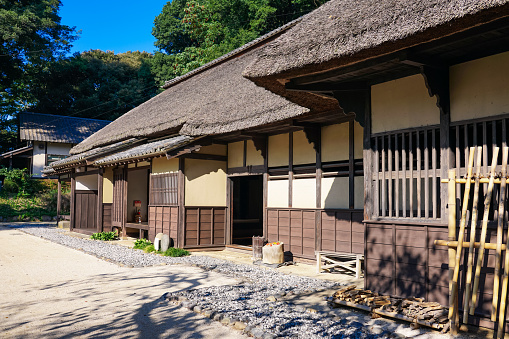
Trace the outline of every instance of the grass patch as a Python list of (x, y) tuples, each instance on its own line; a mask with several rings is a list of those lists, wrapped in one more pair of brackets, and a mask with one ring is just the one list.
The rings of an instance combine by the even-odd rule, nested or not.
[(153, 244), (151, 244), (147, 246), (142, 250), (146, 253), (150, 253), (155, 252), (155, 248)]
[(186, 256), (190, 255), (190, 252), (186, 250), (179, 248), (175, 248), (171, 247), (163, 253), (162, 254), (163, 256), (178, 257)]
[(93, 240), (111, 241), (116, 239), (117, 237), (117, 236), (116, 232), (102, 232), (100, 233), (93, 233), (90, 238)]
[(133, 249), (140, 249), (142, 250), (146, 248), (148, 246), (153, 244), (148, 240), (146, 239), (139, 239), (135, 241)]

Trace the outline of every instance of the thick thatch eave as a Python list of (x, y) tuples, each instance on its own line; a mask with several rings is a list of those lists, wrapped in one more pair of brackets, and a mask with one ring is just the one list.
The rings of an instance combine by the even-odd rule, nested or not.
[(410, 0), (381, 1), (359, 0), (331, 0), (316, 10), (303, 17), (302, 21), (270, 43), (257, 50), (255, 61), (246, 68), (243, 74), (257, 83), (276, 92), (283, 90), (282, 81), (304, 75), (315, 74), (355, 63), (405, 49), (468, 29), (509, 15), (508, 0)]

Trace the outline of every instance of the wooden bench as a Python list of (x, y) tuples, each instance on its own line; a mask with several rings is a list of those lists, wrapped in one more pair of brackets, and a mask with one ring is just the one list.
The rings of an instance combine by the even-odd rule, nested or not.
[(125, 224), (126, 228), (138, 229), (139, 231), (139, 239), (144, 238), (144, 231), (148, 231), (149, 229), (148, 222), (144, 222), (140, 223), (127, 223)]
[[(333, 252), (319, 251), (315, 251), (317, 262), (317, 272), (318, 274), (322, 273), (322, 270), (329, 270), (338, 267), (355, 273), (358, 280), (361, 275), (361, 265), (364, 260), (364, 256), (361, 254), (343, 253)], [(324, 266), (321, 261), (325, 261), (326, 263)]]

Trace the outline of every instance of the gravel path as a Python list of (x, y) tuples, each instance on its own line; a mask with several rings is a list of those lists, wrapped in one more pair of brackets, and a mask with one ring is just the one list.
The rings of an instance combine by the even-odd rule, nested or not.
[(367, 314), (350, 310), (338, 310), (326, 314), (303, 308), (281, 300), (285, 295), (304, 294), (337, 287), (337, 283), (306, 277), (284, 274), (272, 269), (248, 265), (232, 263), (224, 260), (203, 256), (192, 256), (180, 258), (164, 257), (109, 243), (69, 236), (68, 232), (52, 227), (27, 225), (14, 227), (28, 233), (128, 267), (141, 267), (165, 264), (176, 264), (197, 266), (205, 270), (210, 270), (243, 280), (240, 284), (233, 286), (217, 286), (166, 294), (167, 301), (179, 303), (183, 306), (198, 312), (208, 311), (209, 317), (231, 324), (241, 322), (248, 325), (246, 332), (256, 337), (271, 338), (275, 337), (324, 338), (402, 338), (407, 337), (434, 338), (447, 338), (447, 336), (421, 329), (412, 331), (407, 325), (383, 319), (372, 320)]

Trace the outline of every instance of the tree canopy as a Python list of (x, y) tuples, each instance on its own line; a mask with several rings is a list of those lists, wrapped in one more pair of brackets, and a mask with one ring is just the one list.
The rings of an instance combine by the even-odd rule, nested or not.
[(75, 28), (60, 24), (61, 19), (57, 13), (61, 5), (60, 0), (0, 0), (0, 124), (3, 131), (0, 135), (0, 151), (12, 145), (14, 138), (13, 134), (15, 114), (21, 109), (25, 108), (35, 100), (28, 88), (37, 86), (37, 74), (47, 68), (50, 63), (69, 51), (71, 44), (77, 37)]
[(152, 71), (158, 84), (184, 74), (235, 49), (280, 26), (320, 6), (326, 0), (173, 0), (165, 5), (161, 13), (156, 17), (152, 33), (156, 39), (155, 45), (159, 48), (152, 60)]
[(151, 54), (144, 52), (129, 52), (116, 54), (110, 51), (91, 50), (58, 60), (40, 74), (40, 85), (32, 90), (33, 94), (37, 99), (31, 110), (40, 113), (44, 113), (113, 120), (155, 95), (157, 91), (150, 69)]

